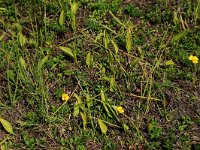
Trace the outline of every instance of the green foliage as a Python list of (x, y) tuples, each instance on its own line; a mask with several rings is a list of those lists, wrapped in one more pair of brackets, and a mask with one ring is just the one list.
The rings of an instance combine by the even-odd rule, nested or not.
[(36, 142), (35, 139), (36, 138), (30, 137), (27, 133), (23, 135), (23, 140), (27, 147), (31, 149), (34, 149), (34, 147), (36, 143), (34, 142)]
[(14, 133), (13, 130), (12, 125), (6, 120), (1, 117), (0, 118), (0, 122), (4, 128), (8, 133), (13, 134)]
[(191, 120), (192, 119), (188, 116), (183, 116), (180, 122), (178, 122), (178, 129), (181, 131), (183, 131), (187, 129), (187, 127), (193, 123)]
[(139, 17), (141, 15), (139, 9), (135, 6), (133, 5), (129, 5), (125, 7), (125, 12), (127, 12), (130, 16), (135, 17)]
[(159, 126), (159, 122), (158, 124), (157, 120), (153, 119), (155, 120), (153, 120), (148, 124), (147, 129), (150, 135), (150, 138), (153, 139), (157, 139), (161, 136), (162, 130), (161, 126), (160, 128)]
[[(188, 149), (195, 135), (191, 127), (197, 126), (198, 122), (192, 121), (198, 118), (199, 82), (199, 62), (194, 64), (188, 57), (192, 56), (200, 57), (199, 41), (200, 37), (199, 26), (199, 0), (194, 2), (172, 1), (143, 1), (99, 0), (95, 1), (87, 0), (58, 0), (45, 1), (39, 0), (23, 1), (0, 1), (0, 89), (0, 100), (1, 124), (0, 131), (2, 140), (0, 144), (1, 149), (18, 149), (22, 147), (26, 149), (50, 149), (54, 146), (60, 149), (95, 149)], [(69, 95), (68, 99), (63, 101), (62, 94)], [(198, 144), (192, 146), (198, 149)], [(3, 118), (9, 119), (10, 123)], [(185, 117), (181, 118), (183, 113)]]

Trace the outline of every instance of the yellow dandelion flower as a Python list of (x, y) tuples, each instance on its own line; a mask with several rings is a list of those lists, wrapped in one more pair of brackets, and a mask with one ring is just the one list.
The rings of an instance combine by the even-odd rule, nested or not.
[(64, 101), (68, 101), (70, 97), (69, 96), (69, 95), (64, 93), (63, 95), (62, 93), (62, 100)]
[(117, 106), (117, 111), (120, 113), (124, 113), (124, 109), (120, 106), (118, 108)]
[(195, 56), (191, 55), (189, 56), (189, 60), (193, 60), (193, 57)]
[(196, 56), (191, 55), (189, 56), (189, 60), (190, 60), (195, 64), (199, 63), (198, 62), (198, 57)]

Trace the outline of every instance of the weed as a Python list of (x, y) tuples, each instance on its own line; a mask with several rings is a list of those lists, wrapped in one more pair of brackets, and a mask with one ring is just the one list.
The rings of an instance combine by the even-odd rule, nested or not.
[(198, 102), (199, 98), (199, 34), (199, 0), (193, 1), (145, 1), (99, 0), (95, 1), (87, 0), (31, 1), (0, 1), (0, 57), (0, 109), (1, 113), (0, 142), (1, 149), (15, 149), (21, 147), (32, 149), (90, 149), (134, 149), (144, 147), (148, 149), (185, 149), (198, 146), (193, 140), (198, 136), (198, 122), (192, 120), (199, 120), (198, 112), (199, 108)]
[(150, 138), (153, 139), (158, 139), (160, 137), (162, 132), (162, 128), (158, 126), (160, 125), (158, 124), (157, 120), (152, 120), (148, 125), (147, 129), (150, 135)]

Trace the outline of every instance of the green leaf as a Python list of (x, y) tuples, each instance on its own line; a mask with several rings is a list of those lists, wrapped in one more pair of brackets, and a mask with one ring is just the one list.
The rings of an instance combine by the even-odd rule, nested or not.
[(0, 10), (1, 11), (8, 11), (6, 9), (1, 7)]
[[(114, 118), (113, 117), (110, 112), (109, 109), (109, 105), (106, 105), (106, 102), (102, 102), (104, 108), (107, 114), (110, 118)], [(107, 108), (107, 106), (108, 106), (108, 107)]]
[(122, 125), (125, 132), (127, 132), (129, 130), (129, 126), (125, 124)]
[(87, 106), (89, 110), (91, 106), (92, 106), (93, 102), (91, 98), (89, 93), (87, 93), (86, 96)]
[(77, 13), (78, 7), (78, 3), (74, 2), (71, 4), (71, 10), (73, 15), (75, 15)]
[(112, 76), (110, 79), (110, 91), (113, 92), (115, 88), (115, 80)]
[(46, 56), (38, 62), (38, 69), (41, 69), (45, 63), (48, 59), (48, 56)]
[(114, 18), (117, 23), (119, 23), (119, 25), (121, 25), (125, 28), (127, 28), (115, 15), (110, 11), (109, 10), (110, 15)]
[(24, 57), (20, 57), (20, 63), (23, 68), (26, 69), (26, 63), (24, 59), (22, 58)]
[(19, 31), (18, 35), (20, 46), (23, 47), (26, 42), (26, 37), (20, 32)]
[(106, 77), (102, 77), (97, 80), (99, 80), (110, 81), (110, 78)]
[(89, 52), (86, 57), (86, 64), (87, 66), (91, 66), (91, 52)]
[(64, 75), (74, 75), (75, 73), (75, 71), (73, 70), (66, 70), (62, 73), (64, 73)]
[(126, 40), (126, 48), (128, 52), (129, 54), (132, 48), (132, 44), (131, 35), (131, 29), (129, 28), (127, 29)]
[(165, 62), (165, 66), (172, 65), (174, 65), (174, 62), (172, 60), (168, 60)]
[(160, 60), (158, 60), (155, 65), (155, 68), (154, 69), (159, 67), (160, 65)]
[(79, 106), (82, 110), (83, 111), (85, 111), (85, 108), (83, 103), (80, 97), (75, 93), (74, 92), (74, 97), (75, 97)]
[(173, 21), (176, 26), (179, 22), (178, 15), (176, 11), (174, 11), (174, 13), (173, 17), (174, 15), (173, 20)]
[(3, 39), (6, 34), (4, 31), (2, 35), (0, 35), (0, 41)]
[(62, 10), (59, 18), (59, 22), (60, 26), (63, 26), (64, 24), (65, 19), (65, 15), (64, 10)]
[(117, 121), (120, 122), (119, 118), (117, 117), (116, 112), (114, 107), (108, 104), (105, 106), (107, 106), (108, 114), (109, 117), (113, 118)]
[(13, 129), (11, 124), (6, 120), (2, 118), (0, 118), (0, 121), (5, 130), (9, 133), (13, 134)]
[[(132, 58), (131, 63), (130, 62), (131, 66), (134, 66), (138, 63), (139, 59), (140, 58)], [(142, 58), (141, 57), (141, 59), (142, 59)]]
[(106, 100), (106, 96), (103, 90), (101, 90), (101, 100), (104, 108), (106, 112), (109, 117), (112, 117), (112, 115), (111, 115), (109, 110), (106, 104), (107, 98)]
[(101, 90), (101, 99), (104, 103), (106, 101), (105, 94), (103, 90)]
[(138, 50), (140, 54), (140, 57), (143, 61), (144, 56), (144, 52), (141, 47), (138, 46)]
[(186, 36), (187, 32), (187, 30), (185, 30), (175, 35), (174, 36), (172, 39), (173, 42), (179, 41), (179, 40), (185, 36)]
[(84, 131), (85, 130), (87, 122), (87, 117), (85, 113), (80, 112), (81, 118), (82, 116), (83, 126)]
[(15, 82), (15, 75), (13, 71), (11, 70), (7, 70), (6, 72), (7, 74), (7, 78), (12, 81)]
[(79, 106), (80, 106), (76, 100), (76, 102), (74, 106), (73, 116), (76, 117), (79, 115)]
[(105, 123), (100, 119), (98, 119), (98, 123), (100, 127), (102, 133), (105, 134), (106, 134), (106, 133), (108, 129)]
[[(17, 30), (18, 32), (19, 30), (18, 34), (19, 33), (22, 31), (22, 25), (21, 27), (20, 23), (16, 23), (14, 24)], [(17, 35), (19, 36), (19, 34)]]
[(100, 32), (102, 33), (97, 34), (96, 39), (95, 37), (95, 42), (97, 42), (102, 39), (102, 38), (104, 35), (104, 33)]
[(106, 49), (108, 49), (109, 41), (108, 35), (105, 29), (104, 31), (104, 45)]
[(72, 50), (70, 48), (61, 46), (58, 48), (60, 49), (64, 52), (69, 56), (74, 59), (75, 57)]
[(111, 41), (111, 42), (114, 48), (115, 52), (115, 54), (118, 54), (119, 49), (117, 44), (112, 40)]

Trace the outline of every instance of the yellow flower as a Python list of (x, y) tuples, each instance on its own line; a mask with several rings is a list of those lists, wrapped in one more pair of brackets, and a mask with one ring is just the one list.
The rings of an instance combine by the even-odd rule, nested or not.
[(190, 60), (195, 64), (199, 63), (198, 62), (198, 57), (196, 56), (191, 55), (189, 56), (189, 60)]
[(117, 106), (117, 111), (120, 113), (124, 113), (124, 109), (120, 106), (118, 108)]
[(62, 100), (67, 101), (68, 101), (70, 97), (69, 96), (69, 95), (64, 93), (63, 95), (62, 93)]

